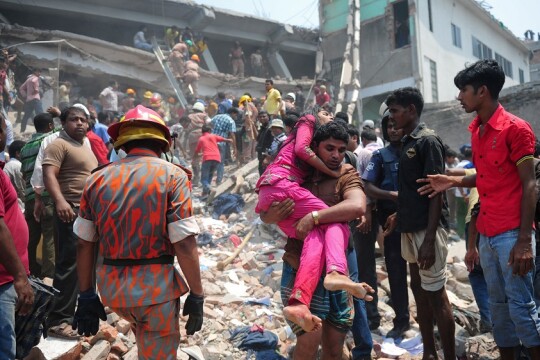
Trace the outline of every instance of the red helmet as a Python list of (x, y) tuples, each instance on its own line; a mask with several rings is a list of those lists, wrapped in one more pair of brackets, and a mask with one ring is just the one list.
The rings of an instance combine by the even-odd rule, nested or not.
[(156, 112), (141, 105), (138, 106), (128, 111), (122, 119), (117, 123), (110, 125), (108, 129), (108, 133), (113, 140), (115, 149), (119, 149), (123, 145), (131, 140), (146, 139), (154, 139), (163, 142), (163, 150), (168, 152), (171, 142), (170, 131), (161, 117)]

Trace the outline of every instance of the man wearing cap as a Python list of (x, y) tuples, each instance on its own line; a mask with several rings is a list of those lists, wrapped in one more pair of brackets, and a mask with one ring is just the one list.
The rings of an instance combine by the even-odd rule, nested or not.
[(49, 335), (67, 338), (74, 338), (78, 336), (66, 326), (72, 322), (77, 297), (78, 281), (76, 267), (76, 245), (77, 239), (73, 231), (73, 225), (76, 218), (82, 192), (87, 178), (98, 165), (96, 157), (84, 144), (88, 128), (89, 113), (81, 104), (80, 107), (71, 106), (63, 110), (60, 116), (63, 128), (56, 139), (46, 147), (43, 162), (43, 178), (46, 189), (49, 193), (54, 204), (55, 211), (54, 215), (58, 248), (53, 285), (60, 293), (56, 295), (52, 311), (48, 319)]
[[(374, 121), (367, 119), (369, 120), (365, 120), (362, 124), (362, 131), (366, 130), (370, 130), (375, 132), (376, 130)], [(376, 143), (379, 149), (384, 147), (384, 142), (378, 135), (377, 137)], [(360, 143), (360, 145), (358, 149), (357, 150), (364, 147), (362, 143)]]
[(251, 95), (249, 93), (245, 93), (239, 100), (239, 104), (243, 109), (244, 113), (243, 120), (244, 132), (241, 141), (243, 142), (242, 147), (242, 151), (243, 163), (247, 163), (256, 157), (256, 141), (258, 133), (256, 123), (258, 115), (258, 109), (252, 101)]
[(195, 157), (196, 152), (195, 151), (198, 141), (202, 134), (202, 127), (206, 124), (209, 119), (205, 111), (204, 105), (200, 102), (196, 102), (192, 108), (192, 113), (188, 115), (189, 122), (184, 129), (184, 140), (185, 142), (183, 148), (187, 148), (189, 155), (192, 159), (192, 166), (193, 178), (192, 185), (198, 186), (200, 178), (200, 174), (201, 170), (200, 165), (200, 160)]
[[(189, 336), (200, 330), (203, 322), (203, 294), (196, 240), (199, 228), (193, 216), (189, 170), (160, 159), (161, 153), (169, 150), (171, 138), (168, 128), (158, 114), (140, 105), (126, 113), (125, 119), (108, 128), (116, 149), (125, 149), (127, 157), (97, 171), (88, 178), (82, 195), (79, 216), (73, 228), (78, 238), (77, 260), (80, 283), (80, 295), (73, 325), (79, 334), (87, 336), (97, 333), (100, 319), (105, 320), (104, 304), (130, 322), (135, 330), (139, 359), (176, 359), (180, 339), (179, 322), (180, 297), (190, 291), (183, 307), (183, 316), (188, 316), (186, 331)], [(94, 252), (98, 249), (104, 263), (96, 266)], [(173, 264), (175, 255), (189, 287)], [(100, 294), (98, 298), (92, 279), (95, 275)]]
[[(376, 200), (377, 209), (376, 213), (379, 224), (385, 224), (388, 217), (397, 211), (398, 185), (398, 173), (399, 159), (403, 129), (396, 129), (394, 120), (389, 120), (389, 111), (386, 111), (382, 120), (382, 129), (385, 140), (390, 142), (388, 146), (374, 151), (372, 156), (362, 176), (364, 181), (367, 195)], [(410, 328), (409, 321), (410, 320), (407, 284), (407, 264), (401, 255), (401, 234), (397, 229), (387, 235), (384, 240), (384, 254), (391, 292), (392, 307), (396, 315), (393, 320), (394, 326), (387, 334), (387, 338), (397, 339), (402, 337), (404, 332)]]
[(286, 112), (293, 111), (297, 110), (295, 104), (296, 96), (294, 93), (290, 92), (289, 94), (288, 92), (284, 99), (285, 107)]
[(266, 166), (273, 161), (277, 154), (283, 142), (286, 140), (287, 136), (284, 131), (284, 122), (280, 119), (273, 119), (270, 124), (270, 130), (273, 136), (273, 140), (271, 146), (267, 150), (266, 156), (264, 161)]

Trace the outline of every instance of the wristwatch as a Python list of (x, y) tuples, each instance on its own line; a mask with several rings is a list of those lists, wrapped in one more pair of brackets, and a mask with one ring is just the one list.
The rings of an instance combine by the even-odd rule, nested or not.
[(311, 214), (314, 221), (315, 226), (316, 225), (319, 225), (319, 215), (318, 211), (312, 211)]

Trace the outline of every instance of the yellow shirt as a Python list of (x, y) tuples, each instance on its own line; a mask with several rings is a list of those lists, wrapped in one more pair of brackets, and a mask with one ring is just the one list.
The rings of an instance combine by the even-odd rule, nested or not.
[(274, 115), (279, 113), (280, 107), (281, 96), (280, 92), (276, 89), (273, 88), (268, 92), (266, 97), (265, 108), (269, 115)]

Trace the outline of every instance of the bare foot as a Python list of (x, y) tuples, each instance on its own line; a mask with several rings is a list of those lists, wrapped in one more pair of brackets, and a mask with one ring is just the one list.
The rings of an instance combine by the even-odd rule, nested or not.
[(284, 307), (283, 312), (286, 319), (296, 324), (301, 327), (304, 331), (309, 332), (316, 331), (322, 327), (322, 320), (318, 317), (312, 314), (307, 306), (301, 303), (295, 303), (295, 304)]
[(366, 294), (375, 292), (372, 287), (365, 283), (357, 283), (351, 280), (348, 276), (341, 274), (336, 271), (332, 271), (334, 272), (327, 273), (324, 280), (324, 287), (330, 291), (334, 291), (343, 290), (360, 299), (364, 299), (366, 301), (372, 301), (373, 297)]

